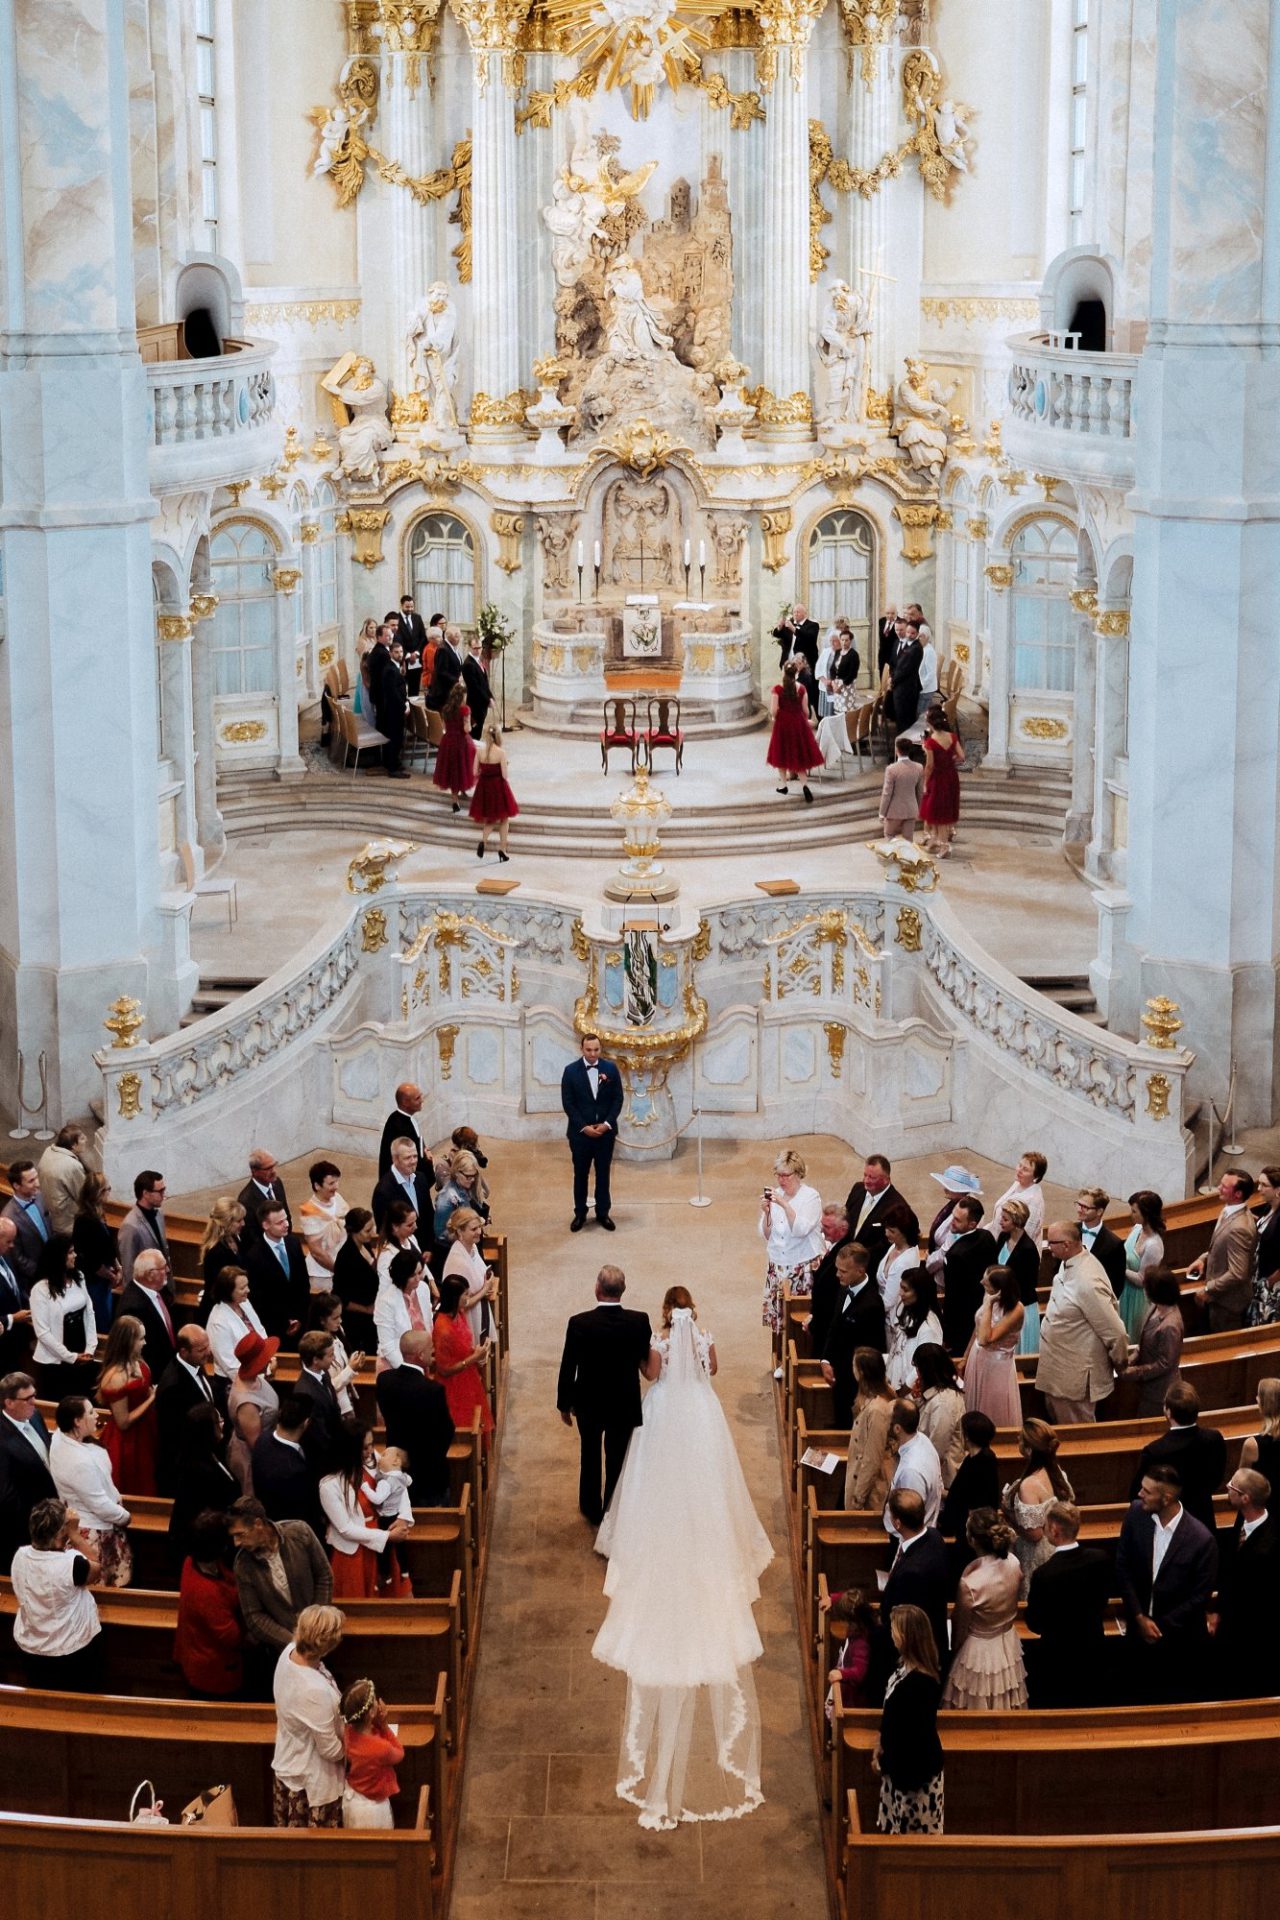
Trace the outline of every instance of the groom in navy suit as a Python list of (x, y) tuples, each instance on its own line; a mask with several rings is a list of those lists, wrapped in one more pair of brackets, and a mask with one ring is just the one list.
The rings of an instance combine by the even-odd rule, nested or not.
[(583, 1035), (580, 1059), (566, 1067), (562, 1076), (561, 1096), (574, 1170), (574, 1212), (570, 1231), (578, 1232), (586, 1221), (588, 1173), (594, 1167), (596, 1220), (608, 1231), (615, 1230), (610, 1213), (610, 1167), (623, 1100), (620, 1072), (613, 1061), (603, 1058), (598, 1035)]

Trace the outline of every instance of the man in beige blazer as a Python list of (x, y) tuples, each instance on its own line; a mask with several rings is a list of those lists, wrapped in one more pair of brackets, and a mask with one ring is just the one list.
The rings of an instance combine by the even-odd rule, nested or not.
[(1046, 1231), (1047, 1248), (1062, 1263), (1054, 1280), (1042, 1327), (1036, 1385), (1047, 1401), (1050, 1419), (1055, 1425), (1096, 1421), (1097, 1403), (1107, 1397), (1128, 1360), (1128, 1340), (1105, 1269), (1095, 1257), (1084, 1250), (1079, 1222), (1052, 1224)]
[(1257, 1228), (1247, 1204), (1255, 1191), (1256, 1181), (1247, 1173), (1236, 1171), (1224, 1174), (1217, 1189), (1224, 1206), (1215, 1225), (1209, 1249), (1186, 1269), (1188, 1279), (1205, 1281), (1196, 1298), (1207, 1308), (1211, 1333), (1242, 1328), (1251, 1297), (1256, 1260)]

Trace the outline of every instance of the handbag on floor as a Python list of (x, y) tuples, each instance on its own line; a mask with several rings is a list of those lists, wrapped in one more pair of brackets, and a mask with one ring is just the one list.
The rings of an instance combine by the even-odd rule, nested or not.
[(211, 1787), (199, 1794), (184, 1807), (180, 1816), (180, 1822), (183, 1826), (200, 1824), (210, 1827), (234, 1827), (239, 1824), (231, 1785), (222, 1784)]

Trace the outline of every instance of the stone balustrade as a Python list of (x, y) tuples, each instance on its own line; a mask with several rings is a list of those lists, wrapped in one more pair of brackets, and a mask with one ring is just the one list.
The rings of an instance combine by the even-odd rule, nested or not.
[(1015, 336), (1007, 342), (1013, 357), (1008, 378), (1008, 408), (1004, 437), (1005, 448), (1013, 462), (1064, 476), (1122, 483), (1133, 479), (1133, 400), (1138, 357), (1114, 353), (1082, 353), (1066, 343), (1076, 336), (1048, 333)]
[(186, 486), (223, 484), (271, 466), (279, 456), (284, 441), (275, 411), (275, 385), (270, 363), (277, 347), (271, 342), (226, 340), (224, 354), (210, 358), (151, 361), (146, 367), (150, 407), (149, 479), (154, 492), (171, 492)]

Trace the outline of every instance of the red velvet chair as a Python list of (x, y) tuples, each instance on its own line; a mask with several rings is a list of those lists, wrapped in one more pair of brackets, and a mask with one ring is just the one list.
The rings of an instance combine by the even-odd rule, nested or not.
[(602, 768), (607, 774), (608, 766), (608, 755), (611, 750), (620, 749), (630, 753), (632, 775), (636, 772), (637, 759), (642, 743), (637, 724), (636, 703), (633, 698), (613, 697), (604, 703), (604, 724), (600, 733)]
[(684, 736), (680, 726), (680, 702), (678, 698), (657, 696), (648, 699), (648, 723), (644, 738), (649, 766), (653, 767), (654, 747), (664, 747), (672, 750), (675, 758), (675, 769), (678, 775), (682, 766)]

